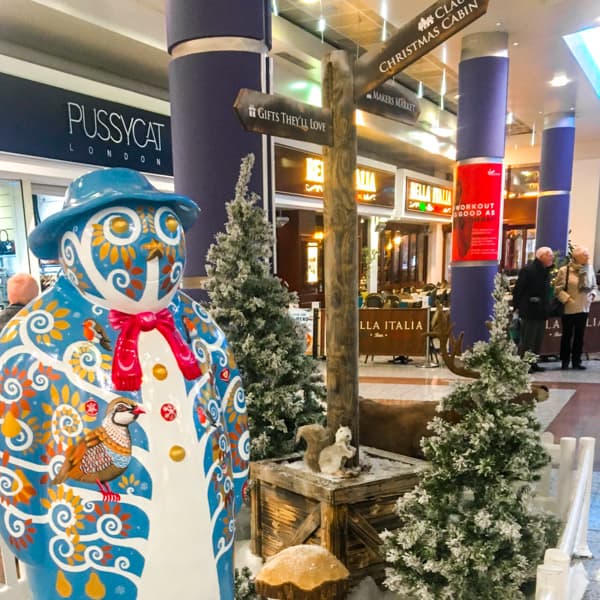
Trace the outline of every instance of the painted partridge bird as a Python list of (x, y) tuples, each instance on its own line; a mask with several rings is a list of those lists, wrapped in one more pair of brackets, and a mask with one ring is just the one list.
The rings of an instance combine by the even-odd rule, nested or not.
[(87, 434), (83, 440), (67, 448), (63, 465), (51, 484), (56, 485), (70, 479), (88, 483), (96, 482), (105, 502), (120, 502), (120, 495), (111, 491), (108, 482), (120, 476), (126, 469), (131, 459), (131, 440), (128, 426), (136, 420), (139, 415), (145, 413), (144, 409), (131, 400), (123, 397), (117, 397), (108, 404), (105, 416), (100, 426)]

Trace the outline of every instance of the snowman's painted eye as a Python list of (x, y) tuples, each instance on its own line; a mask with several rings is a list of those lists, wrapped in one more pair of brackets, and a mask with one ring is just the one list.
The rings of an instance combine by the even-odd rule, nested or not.
[(122, 235), (129, 233), (130, 229), (130, 222), (126, 219), (122, 217), (116, 217), (110, 220), (110, 227), (111, 231), (115, 234)]
[(167, 229), (168, 230), (173, 233), (176, 232), (179, 226), (179, 222), (178, 221), (173, 215), (167, 217), (165, 221), (165, 225)]

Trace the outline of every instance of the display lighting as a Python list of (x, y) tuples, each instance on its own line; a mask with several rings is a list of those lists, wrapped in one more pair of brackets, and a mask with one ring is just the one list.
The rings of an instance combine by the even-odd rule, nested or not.
[(600, 27), (592, 27), (569, 35), (563, 36), (563, 38), (588, 79), (597, 95), (600, 97)]

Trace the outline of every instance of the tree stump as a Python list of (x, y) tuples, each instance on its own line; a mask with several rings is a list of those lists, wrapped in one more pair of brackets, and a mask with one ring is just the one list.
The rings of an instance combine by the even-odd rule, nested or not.
[(285, 549), (269, 559), (258, 574), (255, 581), (257, 593), (270, 598), (285, 600), (334, 600), (344, 598), (348, 591), (350, 574), (346, 567), (330, 552), (323, 547), (315, 545), (296, 545)]

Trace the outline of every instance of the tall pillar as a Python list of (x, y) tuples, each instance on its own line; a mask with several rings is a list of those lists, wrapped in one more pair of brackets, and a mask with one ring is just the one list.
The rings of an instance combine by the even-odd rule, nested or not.
[(545, 115), (541, 151), (540, 180), (536, 222), (536, 247), (549, 246), (562, 256), (566, 255), (568, 242), (570, 193), (572, 178), (575, 132), (575, 115), (571, 112), (558, 112)]
[(501, 32), (469, 34), (463, 38), (459, 76), (459, 95), (457, 145), (456, 192), (453, 220), (453, 241), (451, 275), (451, 320), (454, 325), (454, 334), (464, 332), (464, 346), (469, 348), (476, 341), (489, 338), (485, 322), (491, 317), (493, 306), (492, 293), (494, 276), (498, 272), (502, 219), (503, 162), (504, 154), (508, 75), (508, 34)]
[(271, 211), (270, 160), (268, 137), (244, 131), (232, 107), (241, 87), (269, 93), (270, 84), (267, 53), (271, 44), (271, 23), (270, 4), (269, 0), (167, 0), (166, 8), (168, 49), (171, 56), (169, 82), (175, 191), (193, 198), (202, 210), (198, 221), (186, 234), (187, 260), (182, 286), (196, 298), (202, 298), (201, 287), (206, 274), (205, 257), (216, 233), (223, 230), (226, 219), (225, 203), (232, 199), (242, 157), (251, 152), (255, 154), (256, 160), (250, 188), (261, 196), (266, 207)]

